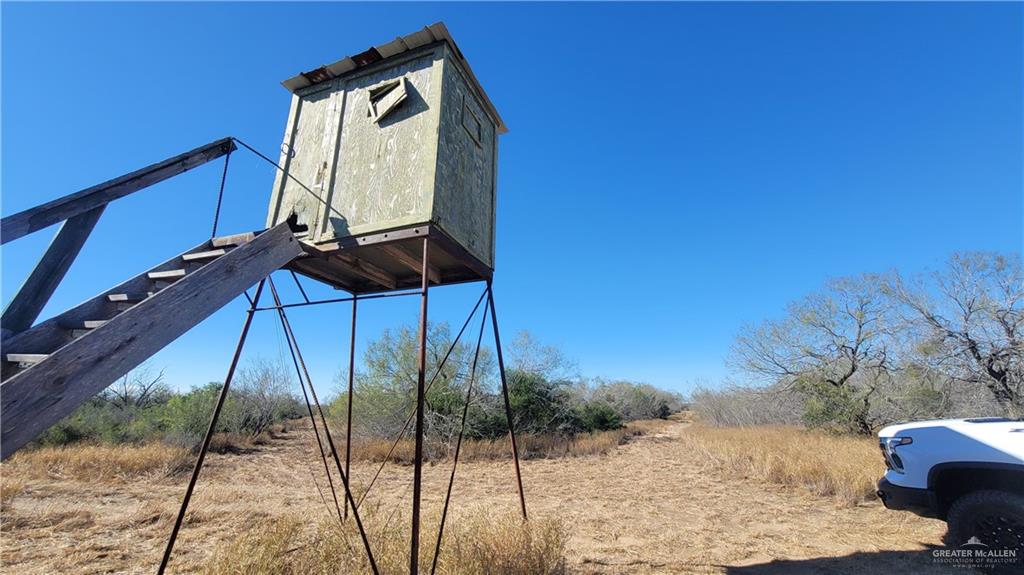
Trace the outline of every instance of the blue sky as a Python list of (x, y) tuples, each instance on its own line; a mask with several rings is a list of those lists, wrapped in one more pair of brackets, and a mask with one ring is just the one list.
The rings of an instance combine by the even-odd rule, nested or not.
[[(1012, 4), (190, 4), (2, 4), (2, 214), (10, 214), (229, 134), (273, 154), (281, 142), (290, 96), (279, 81), (443, 19), (511, 130), (500, 142), (496, 296), (505, 337), (525, 328), (577, 360), (584, 375), (635, 379), (682, 391), (699, 378), (714, 382), (729, 374), (722, 361), (740, 326), (771, 316), (830, 277), (896, 268), (912, 271), (938, 265), (952, 250), (1020, 250), (1024, 235), (1022, 121), (1022, 4)], [(111, 205), (44, 315), (52, 315), (208, 238), (221, 164), (215, 163)], [(222, 379), (242, 319), (244, 303), (236, 301), (153, 358), (175, 385)], [(349, 309), (337, 306), (295, 311), (291, 316), (319, 387), (326, 388), (346, 354)], [(232, 157), (222, 231), (254, 230), (262, 225), (274, 173), (246, 152)], [(49, 229), (2, 248), (2, 299), (10, 298), (53, 235)], [(416, 321), (416, 300), (367, 303), (362, 309), (360, 346), (387, 326)], [(431, 318), (458, 323), (482, 287), (453, 286), (431, 292)], [(282, 336), (268, 313), (256, 321), (250, 353), (276, 356)]]

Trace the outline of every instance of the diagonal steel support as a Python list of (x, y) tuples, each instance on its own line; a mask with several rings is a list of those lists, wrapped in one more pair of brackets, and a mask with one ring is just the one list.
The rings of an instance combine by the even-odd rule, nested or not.
[(488, 280), (487, 294), (493, 328), (496, 351), (498, 362), (507, 421), (517, 483), (518, 491), (523, 519), (527, 520), (527, 513), (523, 488), (517, 444), (514, 429), (514, 425), (506, 374), (494, 301), (492, 284)]
[(444, 530), (453, 488), (462, 444), (466, 428), (473, 387), (475, 380), (482, 340), (488, 312), (486, 307), (482, 316), (475, 350), (470, 370), (470, 375), (467, 386), (466, 397), (462, 414), (459, 434), (457, 440), (450, 477), (444, 502), (437, 535), (431, 569), (431, 575), (435, 574), (441, 549)]
[(175, 542), (187, 510), (195, 486), (203, 465), (207, 452), (232, 381), (253, 319), (256, 307), (260, 299), (266, 279), (260, 281), (254, 297), (254, 302), (248, 310), (238, 342), (223, 385), (213, 412), (182, 502), (160, 564), (157, 573), (163, 575), (169, 562)]
[(353, 516), (369, 561), (371, 569), (374, 575), (379, 575), (379, 571), (365, 530), (354, 501), (348, 477), (343, 468), (324, 413), (318, 398), (296, 338), (285, 313), (282, 308), (278, 308), (281, 315), (286, 337), (294, 348), (314, 402), (320, 417), (326, 439), (337, 469), (342, 479), (347, 503), (353, 506)]
[[(334, 504), (340, 523), (343, 519), (341, 507), (338, 501), (333, 479), (330, 472), (327, 457), (309, 398), (305, 381), (297, 359), (295, 347), (289, 337), (288, 341), (290, 354), (295, 368), (297, 377), (307, 408), (321, 460), (322, 460), (329, 487), (332, 494)], [(269, 278), (269, 284), (275, 305), (280, 307), (280, 299), (272, 278)], [(279, 318), (284, 329), (285, 320), (283, 310), (279, 307), (277, 309)]]
[[(486, 296), (486, 288), (480, 296), (441, 360), (437, 365), (431, 378), (426, 387), (428, 393), (434, 383), (446, 365), (448, 360), (455, 349)], [(415, 405), (409, 413), (401, 430), (394, 439), (390, 448), (371, 480), (357, 502), (356, 507), (361, 506), (376, 482), (384, 468), (391, 458), (400, 440), (404, 437), (416, 414)]]

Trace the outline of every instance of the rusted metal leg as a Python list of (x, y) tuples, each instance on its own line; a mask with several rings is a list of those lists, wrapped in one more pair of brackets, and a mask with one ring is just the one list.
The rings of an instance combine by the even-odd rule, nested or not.
[(213, 412), (179, 511), (158, 570), (158, 575), (163, 575), (170, 559), (171, 553), (185, 515), (195, 486), (203, 465), (208, 448), (226, 398), (246, 340), (254, 316), (255, 310), (259, 302), (266, 280), (260, 281), (254, 297), (254, 303), (249, 309), (228, 371)]
[[(356, 339), (357, 305), (357, 299), (353, 296), (352, 305), (352, 310), (348, 374), (348, 395), (347, 402), (346, 435), (345, 472), (347, 476), (351, 479), (350, 469), (352, 434), (352, 409), (354, 394), (354, 367)], [(346, 502), (344, 517), (347, 519), (349, 506)]]
[(416, 415), (415, 432), (415, 445), (412, 512), (412, 526), (410, 552), (410, 575), (418, 575), (418, 570), (421, 492), (425, 395), (427, 320), (429, 275), (428, 271), (429, 257), (429, 239), (424, 237), (423, 244), (421, 283), (421, 309), (420, 316)]
[(465, 401), (461, 418), (460, 430), (457, 439), (450, 477), (440, 520), (431, 569), (431, 575), (436, 573), (446, 520), (450, 503), (460, 453), (465, 431), (475, 378), (484, 330), (488, 313), (486, 307), (482, 316), (468, 382)]
[(513, 418), (500, 338), (491, 282), (489, 280), (487, 292), (493, 328), (496, 351), (501, 381), (510, 440), (513, 456), (519, 496), (523, 519), (527, 520), (527, 514), (519, 461), (517, 444), (515, 435)]

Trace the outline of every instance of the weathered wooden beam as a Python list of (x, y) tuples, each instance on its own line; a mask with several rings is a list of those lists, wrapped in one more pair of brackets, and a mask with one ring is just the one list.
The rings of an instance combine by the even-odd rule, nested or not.
[(340, 252), (329, 255), (330, 258), (335, 259), (345, 264), (347, 270), (366, 279), (390, 289), (396, 289), (398, 282), (397, 278), (389, 272), (367, 261), (346, 253)]
[(0, 385), (0, 458), (5, 459), (51, 425), (72, 412), (78, 406), (232, 300), (250, 286), (286, 264), (303, 252), (286, 224), (281, 224), (192, 273), (112, 319), (90, 333), (59, 348), (38, 364), (15, 375)]
[(329, 273), (328, 269), (337, 264), (330, 259), (330, 254), (323, 251), (317, 246), (300, 240), (305, 253), (291, 262), (288, 267), (297, 272), (332, 286), (336, 289), (341, 289), (351, 292), (353, 288), (351, 284), (335, 274)]
[(17, 293), (4, 310), (0, 322), (3, 339), (27, 329), (33, 324), (68, 271), (106, 207), (102, 205), (91, 210), (75, 216), (65, 221), (42, 257)]
[[(404, 250), (401, 246), (394, 244), (383, 244), (378, 248), (417, 274), (417, 276), (421, 274), (423, 265), (419, 258)], [(427, 266), (429, 282), (436, 284), (441, 284), (441, 274), (437, 267), (429, 264)]]
[(333, 273), (333, 275), (320, 268), (326, 263), (321, 263), (313, 258), (295, 259), (288, 267), (295, 272), (338, 289), (354, 293), (356, 288), (354, 284), (347, 278), (343, 278)]
[(446, 252), (467, 267), (479, 275), (481, 279), (490, 279), (493, 275), (493, 270), (469, 252), (457, 242), (436, 226), (431, 226), (429, 232), (429, 236), (432, 242), (440, 246), (441, 249)]
[(133, 172), (4, 218), (0, 222), (0, 244), (5, 244), (33, 232), (84, 213), (159, 182), (182, 173), (226, 154), (236, 148), (232, 138), (224, 138)]

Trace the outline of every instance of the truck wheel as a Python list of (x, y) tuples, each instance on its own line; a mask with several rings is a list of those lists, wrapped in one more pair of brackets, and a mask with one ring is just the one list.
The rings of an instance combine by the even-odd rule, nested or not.
[(1000, 491), (985, 490), (970, 493), (959, 498), (952, 505), (947, 516), (949, 544), (959, 546), (976, 537), (984, 544), (993, 549), (1016, 549), (1019, 557), (1024, 553), (1024, 497), (1011, 493)]

